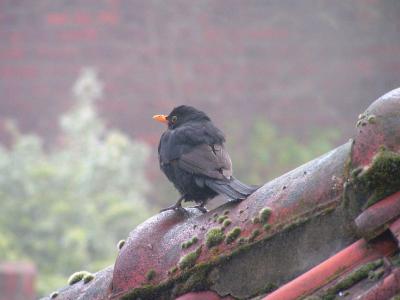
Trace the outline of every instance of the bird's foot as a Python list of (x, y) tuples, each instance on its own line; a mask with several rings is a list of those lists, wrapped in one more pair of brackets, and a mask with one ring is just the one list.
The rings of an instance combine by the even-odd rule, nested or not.
[(228, 200), (228, 202), (233, 203), (238, 203), (244, 200), (245, 200), (245, 198), (241, 198), (233, 199), (232, 198)]
[(185, 211), (185, 210), (181, 205), (182, 202), (185, 197), (185, 195), (182, 195), (174, 205), (168, 207), (161, 210), (159, 211), (162, 212), (170, 210), (181, 211)]
[(203, 213), (207, 213), (208, 211), (206, 207), (205, 209), (205, 207), (201, 205), (198, 205), (190, 208), (195, 208), (199, 210)]
[(175, 204), (175, 205), (170, 206), (166, 208), (160, 210), (160, 213), (166, 211), (170, 210), (179, 211), (185, 211), (185, 209), (179, 204), (180, 205)]

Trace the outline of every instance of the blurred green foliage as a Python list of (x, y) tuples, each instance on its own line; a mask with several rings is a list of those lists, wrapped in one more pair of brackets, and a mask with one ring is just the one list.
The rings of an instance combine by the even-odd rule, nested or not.
[[(309, 133), (308, 137), (301, 139), (297, 137), (287, 136), (282, 136), (276, 128), (271, 124), (263, 120), (256, 120), (250, 130), (248, 146), (241, 149), (235, 148), (232, 152), (235, 173), (237, 177), (251, 184), (263, 184), (270, 180), (279, 176), (333, 149), (337, 141), (341, 136), (340, 132), (335, 129), (324, 128), (316, 129)], [(249, 158), (244, 160), (243, 157)]]
[(107, 129), (93, 108), (92, 102), (81, 99), (76, 106), (61, 118), (61, 129), (58, 146), (46, 150), (42, 140), (39, 136), (22, 134), (10, 123), (9, 130), (14, 140), (10, 147), (0, 146), (0, 259), (5, 260), (29, 260), (35, 263), (39, 270), (38, 286), (39, 296), (66, 285), (68, 276), (75, 271), (83, 269), (96, 271), (113, 263), (117, 254), (117, 241), (125, 237), (133, 227), (151, 215), (151, 211), (144, 200), (149, 186), (145, 176), (145, 165), (150, 150), (145, 144), (132, 140), (120, 132)]
[[(13, 141), (10, 146), (0, 146), (0, 259), (5, 260), (30, 260), (36, 264), (39, 272), (38, 286), (39, 296), (66, 285), (68, 276), (75, 271), (83, 269), (94, 272), (113, 263), (117, 254), (117, 242), (126, 237), (129, 231), (151, 215), (157, 209), (146, 204), (149, 188), (145, 173), (146, 165), (150, 150), (146, 144), (131, 139), (119, 131), (108, 129), (94, 109), (94, 100), (102, 96), (102, 87), (93, 70), (85, 70), (74, 86), (74, 93), (78, 100), (76, 106), (60, 117), (60, 133), (57, 145), (50, 148), (45, 146), (42, 138), (35, 135), (22, 134), (12, 122), (8, 125)], [(329, 129), (316, 130), (303, 140), (293, 137), (280, 135), (274, 126), (262, 120), (257, 120), (247, 135), (244, 143), (237, 140), (240, 135), (233, 127), (228, 135), (229, 148), (234, 164), (235, 176), (249, 184), (262, 184), (332, 149), (340, 134), (337, 130)], [(157, 188), (152, 191), (154, 198), (161, 197), (168, 205), (174, 202), (178, 195), (169, 182), (161, 175), (162, 181), (153, 183)]]

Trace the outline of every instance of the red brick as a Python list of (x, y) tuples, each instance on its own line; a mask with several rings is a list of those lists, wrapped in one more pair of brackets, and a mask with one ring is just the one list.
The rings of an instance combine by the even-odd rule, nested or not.
[(93, 23), (93, 19), (91, 15), (89, 13), (83, 12), (77, 12), (73, 15), (72, 20), (73, 24), (84, 26), (90, 25)]
[(51, 25), (64, 25), (70, 22), (70, 16), (66, 13), (48, 13), (46, 17), (47, 23)]
[(23, 50), (22, 48), (12, 47), (13, 48), (1, 49), (0, 50), (0, 60), (13, 60), (18, 59), (23, 57)]
[(34, 282), (35, 282), (36, 272), (35, 268), (32, 264), (26, 263), (0, 263), (0, 300), (31, 300), (35, 299)]
[(12, 79), (18, 80), (35, 77), (38, 73), (37, 68), (36, 66), (31, 66), (27, 65), (21, 66), (16, 66), (9, 64), (11, 65), (0, 66), (0, 78), (14, 78)]
[[(160, 134), (156, 126), (136, 126), (132, 120), (141, 120), (141, 124), (147, 124), (144, 116), (152, 114), (158, 107), (166, 110), (179, 103), (189, 103), (216, 114), (223, 114), (229, 117), (241, 117), (244, 123), (251, 124), (251, 119), (268, 118), (282, 128), (287, 128), (298, 134), (312, 124), (335, 124), (351, 135), (354, 116), (375, 97), (398, 84), (399, 55), (400, 43), (396, 29), (400, 27), (399, 4), (375, 0), (366, 5), (363, 0), (356, 0), (349, 4), (334, 4), (321, 0), (306, 0), (301, 6), (285, 0), (274, 3), (252, 2), (245, 5), (238, 1), (206, 1), (204, 5), (172, 0), (168, 3), (134, 2), (115, 0), (83, 2), (77, 5), (57, 1), (43, 0), (50, 5), (37, 6), (31, 1), (2, 4), (0, 26), (0, 97), (0, 111), (17, 118), (22, 127), (27, 128), (28, 123), (45, 135), (53, 135), (58, 126), (41, 127), (37, 123), (37, 111), (45, 112), (48, 106), (57, 107), (57, 115), (71, 103), (71, 88), (83, 66), (95, 66), (99, 71), (99, 77), (105, 85), (104, 99), (99, 104), (109, 124), (120, 127), (133, 135), (144, 134)], [(307, 117), (307, 121), (294, 125), (289, 122), (307, 114), (286, 109), (293, 104), (313, 108), (313, 113)], [(26, 103), (36, 103), (36, 111)], [(25, 104), (24, 115), (19, 111)]]
[(93, 28), (83, 28), (81, 29), (73, 29), (65, 30), (59, 34), (60, 39), (65, 42), (84, 42), (96, 40), (97, 36), (97, 30)]
[(97, 20), (101, 23), (109, 25), (115, 25), (119, 22), (119, 18), (116, 12), (102, 11), (97, 14)]

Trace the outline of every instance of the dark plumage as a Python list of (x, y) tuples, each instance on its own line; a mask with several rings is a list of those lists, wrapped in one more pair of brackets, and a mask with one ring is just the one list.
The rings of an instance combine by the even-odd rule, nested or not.
[(189, 106), (182, 105), (174, 108), (168, 116), (162, 115), (157, 115), (152, 118), (168, 124), (168, 129), (162, 134), (158, 148), (160, 168), (174, 185), (180, 193), (181, 197), (176, 204), (163, 210), (180, 208), (182, 200), (187, 201), (193, 201), (197, 203), (200, 210), (205, 211), (204, 206), (207, 200), (214, 197), (219, 194), (224, 194), (230, 201), (243, 200), (257, 189), (244, 184), (232, 176), (232, 165), (230, 157), (224, 146), (225, 138), (223, 133), (216, 127), (205, 113)]

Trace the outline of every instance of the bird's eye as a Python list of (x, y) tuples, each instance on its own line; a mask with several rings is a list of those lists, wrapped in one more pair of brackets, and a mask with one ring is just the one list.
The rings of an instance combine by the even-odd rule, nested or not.
[(171, 121), (172, 123), (176, 123), (177, 119), (177, 116), (172, 116)]

